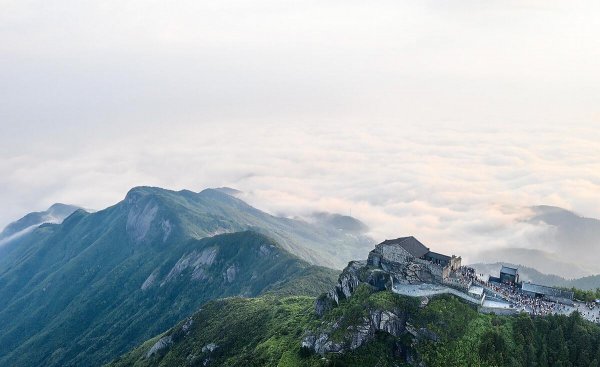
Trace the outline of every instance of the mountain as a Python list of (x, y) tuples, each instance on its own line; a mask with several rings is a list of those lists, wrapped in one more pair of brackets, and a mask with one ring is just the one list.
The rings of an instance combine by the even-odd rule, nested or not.
[(213, 189), (222, 192), (231, 196), (237, 196), (242, 194), (243, 192), (239, 190), (233, 188), (227, 187), (219, 187), (221, 188), (217, 188)]
[(595, 290), (600, 288), (600, 275), (587, 276), (574, 279), (569, 279), (553, 274), (549, 274), (543, 273), (535, 269), (516, 264), (501, 262), (488, 264), (480, 263), (472, 264), (471, 266), (476, 269), (477, 273), (489, 274), (498, 276), (500, 270), (503, 265), (514, 267), (519, 269), (519, 275), (521, 280), (543, 285), (556, 287), (575, 288), (583, 290)]
[(267, 293), (286, 295), (320, 293), (334, 283), (337, 272), (314, 264), (339, 265), (354, 253), (365, 251), (372, 245), (364, 245), (369, 239), (363, 234), (347, 233), (326, 223), (312, 223), (269, 215), (221, 191), (208, 189), (198, 193), (184, 190), (177, 192), (157, 188), (139, 187), (131, 190), (122, 202), (93, 214), (78, 209), (59, 224), (43, 224), (27, 235), (14, 240), (11, 251), (0, 257), (0, 365), (21, 366), (43, 365), (49, 366), (98, 365), (108, 361), (155, 334), (159, 333), (190, 314), (208, 300), (236, 295), (251, 297)]
[(76, 206), (57, 203), (45, 211), (29, 213), (20, 219), (8, 225), (0, 234), (0, 246), (31, 232), (34, 229), (45, 223), (60, 223), (67, 217), (80, 208)]
[(333, 213), (321, 212), (317, 212), (308, 217), (310, 222), (317, 223), (321, 223), (329, 226), (336, 229), (350, 233), (356, 233), (358, 234), (367, 232), (369, 229), (367, 225), (359, 220), (350, 216)]
[(583, 269), (575, 262), (569, 262), (564, 258), (555, 253), (536, 249), (518, 248), (503, 248), (501, 249), (495, 249), (486, 251), (477, 256), (478, 263), (494, 263), (499, 260), (508, 263), (517, 264), (517, 267), (526, 267), (538, 270), (543, 273), (549, 273), (558, 274), (562, 277), (567, 278), (576, 278), (590, 275), (590, 272)]
[(392, 367), (399, 366), (482, 366), (599, 366), (600, 327), (585, 320), (576, 313), (571, 316), (552, 316), (532, 318), (528, 315), (502, 316), (480, 314), (471, 306), (451, 296), (439, 296), (428, 300), (422, 305), (418, 298), (403, 297), (387, 291), (377, 291), (365, 284), (360, 284), (349, 298), (341, 299), (339, 305), (319, 316), (315, 309), (315, 299), (307, 297), (276, 298), (266, 297), (249, 299), (231, 298), (209, 302), (199, 311), (163, 334), (158, 335), (110, 363), (110, 367), (130, 367), (229, 366), (234, 367), (261, 366), (267, 367), (368, 366)]
[[(152, 249), (152, 259), (143, 251), (127, 249), (123, 252), (112, 247), (110, 254), (103, 255), (95, 246), (67, 262), (64, 266), (41, 281), (32, 287), (22, 297), (19, 291), (10, 302), (4, 302), (0, 316), (3, 331), (0, 337), (0, 344), (3, 354), (0, 365), (23, 366), (41, 365), (50, 366), (81, 365), (99, 365), (144, 339), (164, 329), (190, 314), (207, 300), (235, 295), (252, 296), (268, 293), (287, 295), (292, 294), (313, 294), (323, 291), (333, 284), (337, 272), (328, 269), (311, 265), (290, 254), (264, 235), (249, 231), (219, 235), (199, 240), (191, 240), (178, 247), (163, 252)], [(100, 261), (101, 256), (109, 261)], [(6, 294), (4, 285), (2, 295)]]
[(596, 250), (600, 247), (600, 220), (592, 218), (587, 218), (562, 208), (542, 205), (529, 208), (529, 213), (523, 221), (539, 228), (539, 236), (535, 238), (530, 238), (530, 242), (535, 243), (535, 248), (526, 247), (515, 244), (505, 248), (485, 250), (471, 257), (473, 262), (484, 263), (492, 263), (499, 260), (531, 267), (546, 273), (554, 273), (566, 278), (577, 278), (600, 273), (600, 252)]
[[(554, 246), (570, 260), (587, 265), (596, 265), (595, 269), (599, 269), (596, 264), (600, 257), (596, 250), (600, 244), (600, 220), (593, 218), (588, 218), (580, 216), (575, 213), (561, 208), (549, 206), (538, 206), (533, 208), (534, 214), (530, 220), (530, 222), (547, 224), (553, 228), (553, 232)], [(587, 255), (582, 258), (582, 254)], [(592, 258), (587, 258), (590, 254)]]
[[(230, 298), (208, 302), (192, 316), (182, 320), (173, 328), (148, 340), (110, 363), (110, 367), (233, 366), (426, 366), (432, 367), (453, 366), (600, 366), (600, 326), (586, 320), (576, 311), (570, 315), (553, 315), (533, 317), (526, 313), (507, 316), (479, 313), (477, 306), (453, 295), (441, 295), (414, 297), (401, 296), (391, 291), (396, 276), (404, 277), (412, 274), (401, 267), (369, 265), (368, 261), (352, 261), (342, 272), (335, 287), (317, 297), (288, 297)], [(534, 277), (542, 275), (533, 269), (529, 269)]]

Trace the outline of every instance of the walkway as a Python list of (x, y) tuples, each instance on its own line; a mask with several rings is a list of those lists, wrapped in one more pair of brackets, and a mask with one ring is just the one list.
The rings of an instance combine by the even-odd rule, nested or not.
[(451, 294), (476, 305), (480, 305), (481, 301), (464, 293), (449, 287), (441, 285), (426, 283), (421, 284), (393, 284), (392, 291), (397, 294), (414, 297), (427, 297), (444, 294)]

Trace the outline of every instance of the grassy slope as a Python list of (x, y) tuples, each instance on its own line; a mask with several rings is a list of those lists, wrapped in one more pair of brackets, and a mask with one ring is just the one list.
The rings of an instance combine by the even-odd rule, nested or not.
[[(157, 262), (142, 256), (131, 256), (106, 276), (90, 281), (72, 278), (71, 286), (62, 292), (76, 292), (76, 295), (53, 298), (49, 309), (39, 309), (36, 304), (18, 303), (22, 310), (14, 310), (15, 314), (27, 314), (32, 316), (13, 323), (14, 327), (0, 338), (6, 346), (23, 325), (35, 328), (40, 316), (49, 314), (54, 315), (48, 324), (8, 355), (4, 362), (13, 365), (97, 365), (131, 348), (141, 341), (167, 328), (193, 312), (203, 303), (211, 299), (236, 295), (254, 296), (266, 293), (291, 294), (317, 294), (331, 288), (337, 277), (337, 272), (326, 268), (312, 266), (276, 246), (272, 240), (253, 232), (241, 232), (192, 241), (186, 244), (184, 254), (209, 248), (219, 248), (215, 263), (205, 269), (206, 279), (199, 281), (191, 279), (192, 269), (185, 269), (178, 277), (162, 287), (157, 285), (145, 290), (139, 289), (145, 279), (154, 269), (158, 269), (159, 281), (164, 278), (183, 253), (177, 252)], [(225, 270), (233, 265), (238, 269), (235, 281), (229, 282), (224, 277)], [(265, 243), (274, 246), (270, 256), (264, 256), (259, 250)], [(43, 296), (43, 288), (37, 291)], [(38, 287), (47, 286), (45, 282)]]
[[(106, 362), (189, 315), (207, 300), (237, 295), (252, 296), (266, 293), (315, 295), (330, 287), (336, 280), (337, 272), (326, 268), (311, 266), (285, 250), (293, 250), (296, 254), (331, 259), (329, 253), (353, 251), (363, 239), (332, 228), (272, 216), (253, 208), (242, 201), (215, 190), (206, 190), (200, 193), (185, 191), (176, 192), (154, 188), (141, 187), (131, 190), (124, 202), (95, 213), (76, 212), (59, 225), (46, 225), (13, 243), (0, 259), (0, 365), (88, 365)], [(189, 272), (164, 286), (141, 291), (140, 287), (151, 273), (157, 272), (159, 284), (182, 256), (210, 245), (212, 240), (191, 240), (225, 232), (244, 231), (248, 228), (276, 239), (279, 256), (266, 262), (253, 261), (255, 252), (236, 252), (237, 246), (253, 242), (239, 239), (226, 246), (228, 242), (221, 237), (220, 261), (208, 273), (210, 280), (191, 281)], [(150, 207), (156, 208), (156, 215), (142, 241), (133, 240), (127, 223), (132, 213)], [(232, 264), (241, 268), (238, 280), (256, 275), (250, 282), (223, 283), (223, 272)], [(319, 257), (311, 250), (318, 247), (325, 252)], [(170, 223), (170, 234), (165, 238), (165, 222)], [(255, 245), (269, 241), (260, 236)], [(351, 244), (345, 251), (342, 242)]]
[[(398, 338), (380, 332), (375, 340), (349, 353), (341, 355), (329, 355), (324, 358), (301, 351), (300, 343), (305, 330), (317, 330), (322, 321), (313, 314), (313, 298), (297, 297), (280, 299), (269, 297), (250, 299), (233, 298), (211, 302), (195, 315), (190, 334), (186, 336), (181, 330), (182, 323), (165, 334), (155, 337), (112, 363), (112, 367), (137, 366), (176, 366), (199, 365), (209, 358), (212, 366), (401, 366), (404, 362), (397, 352), (399, 348), (419, 356), (429, 366), (597, 366), (600, 355), (600, 327), (587, 322), (576, 315), (569, 317), (549, 317), (532, 319), (526, 315), (503, 317), (479, 314), (470, 306), (450, 296), (434, 298), (425, 309), (419, 309), (414, 300), (385, 292), (376, 293), (363, 289), (324, 316), (326, 322), (344, 316), (343, 329), (357, 320), (370, 308), (390, 309), (400, 307), (411, 312), (409, 322), (418, 329), (424, 328), (440, 337), (437, 343), (423, 338), (412, 349), (413, 339), (408, 335)], [(164, 335), (173, 335), (176, 343), (162, 355), (146, 358), (146, 352)], [(219, 346), (215, 352), (202, 351), (203, 347), (213, 342)]]
[[(308, 354), (300, 348), (300, 342), (306, 330), (316, 330), (322, 322), (314, 313), (314, 297), (296, 297), (278, 298), (269, 296), (258, 298), (232, 298), (208, 302), (194, 317), (190, 334), (184, 337), (181, 329), (185, 321), (169, 331), (148, 341), (138, 348), (113, 362), (111, 366), (173, 366), (200, 365), (209, 357), (212, 366), (350, 366), (371, 365), (390, 366), (399, 362), (391, 349), (398, 341), (383, 334), (379, 335), (375, 341), (353, 352), (335, 356), (329, 356), (325, 359), (313, 354)], [(400, 297), (388, 292), (373, 293), (363, 291), (361, 294), (348, 300), (324, 317), (328, 320), (335, 320), (341, 315), (347, 316), (347, 326), (361, 317), (368, 308), (390, 308), (401, 307), (416, 310), (416, 299)], [(169, 335), (178, 336), (175, 343), (165, 355), (146, 358), (146, 353), (160, 338)], [(210, 343), (218, 344), (219, 348), (212, 353), (201, 350)]]

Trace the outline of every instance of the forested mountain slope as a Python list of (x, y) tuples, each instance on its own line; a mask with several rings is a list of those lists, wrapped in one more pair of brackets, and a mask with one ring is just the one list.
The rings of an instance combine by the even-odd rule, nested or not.
[[(322, 256), (312, 250), (319, 245), (327, 251), (344, 253), (338, 245), (347, 235), (337, 229), (320, 227), (309, 223), (274, 217), (253, 208), (239, 200), (216, 190), (174, 192), (162, 189), (141, 187), (131, 190), (123, 202), (93, 214), (78, 209), (61, 224), (45, 224), (11, 244), (12, 250), (0, 258), (0, 365), (22, 366), (41, 365), (95, 365), (106, 362), (192, 313), (207, 300), (235, 295), (254, 296), (270, 292), (285, 294), (315, 294), (326, 289), (335, 282), (336, 271), (313, 265), (298, 256), (314, 260)], [(351, 234), (357, 246), (364, 238)], [(331, 231), (331, 241), (321, 243)]]

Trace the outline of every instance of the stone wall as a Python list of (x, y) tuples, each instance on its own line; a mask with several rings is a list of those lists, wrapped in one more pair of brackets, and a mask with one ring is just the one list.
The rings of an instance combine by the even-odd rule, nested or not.
[(406, 263), (410, 260), (415, 258), (403, 248), (399, 246), (383, 244), (378, 244), (373, 252), (380, 255), (381, 261), (390, 262), (402, 263)]
[(408, 284), (413, 284), (425, 282), (436, 283), (440, 283), (444, 280), (443, 268), (439, 265), (433, 263), (413, 256), (403, 248), (399, 246), (384, 244), (378, 244), (374, 250), (370, 252), (367, 264), (373, 267), (380, 268), (391, 274), (400, 282)]
[(452, 255), (449, 266), (450, 266), (451, 271), (456, 271), (460, 269), (462, 260), (460, 256), (458, 256)]

